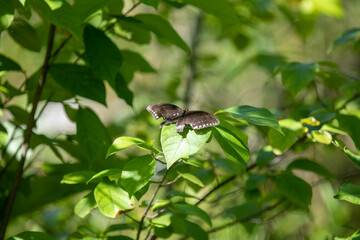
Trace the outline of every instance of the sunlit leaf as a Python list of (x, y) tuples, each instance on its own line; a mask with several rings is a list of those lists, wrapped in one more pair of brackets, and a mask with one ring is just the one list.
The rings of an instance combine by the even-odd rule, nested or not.
[(354, 204), (360, 205), (360, 185), (356, 185), (351, 183), (347, 183), (342, 185), (338, 188), (338, 193), (333, 197), (340, 200), (344, 200)]
[(320, 131), (314, 130), (312, 131), (311, 132), (311, 136), (312, 134), (313, 141), (328, 145), (332, 143), (332, 136), (329, 132), (325, 131)]
[(151, 152), (158, 153), (158, 151), (152, 147), (152, 142), (148, 143), (147, 143), (143, 140), (139, 138), (138, 138), (123, 136), (124, 137), (119, 137), (112, 143), (107, 152), (106, 157), (106, 158), (115, 153), (131, 146), (135, 146), (134, 145), (144, 150), (150, 151)]
[(92, 181), (96, 179), (97, 179), (110, 176), (117, 176), (117, 178), (120, 178), (122, 171), (122, 169), (110, 168), (112, 169), (106, 169), (101, 171), (97, 173), (92, 175), (86, 182), (87, 184)]
[(69, 173), (63, 176), (62, 180), (61, 181), (62, 184), (74, 184), (85, 183), (96, 173), (93, 171), (83, 170), (85, 171), (78, 171)]
[(178, 172), (179, 175), (183, 178), (201, 187), (204, 187), (204, 185), (200, 179), (199, 179), (194, 175), (190, 173), (182, 173)]
[(135, 192), (136, 192), (146, 185), (150, 180), (150, 178), (154, 175), (155, 169), (155, 162), (154, 158), (150, 155), (145, 155), (143, 156), (137, 157), (133, 159), (126, 163), (122, 170), (120, 183), (124, 190), (128, 192), (131, 197)]
[(210, 227), (213, 225), (209, 216), (205, 211), (198, 207), (194, 205), (186, 203), (174, 203), (170, 205), (170, 210), (175, 211), (180, 214), (195, 216), (201, 219), (207, 223)]
[(90, 213), (90, 211), (96, 207), (97, 205), (94, 196), (93, 192), (91, 192), (81, 199), (79, 201), (75, 206), (74, 211), (76, 215), (82, 218), (83, 218)]
[(152, 225), (156, 226), (154, 227), (163, 228), (169, 226), (170, 226), (171, 222), (171, 218), (172, 214), (170, 213), (164, 213), (166, 214), (161, 214), (161, 215), (151, 220)]
[(114, 218), (120, 214), (124, 211), (133, 209), (135, 206), (135, 202), (129, 197), (128, 193), (119, 186), (113, 183), (100, 182), (95, 189), (94, 196), (100, 211), (106, 216), (109, 217)]
[(211, 130), (208, 128), (206, 129), (196, 130), (185, 128), (184, 132), (180, 133), (176, 131), (175, 124), (170, 124), (172, 125), (167, 125), (162, 128), (161, 135), (161, 141), (162, 149), (164, 153), (167, 164), (168, 170), (178, 159), (186, 157), (199, 151), (202, 146), (209, 138), (211, 134)]

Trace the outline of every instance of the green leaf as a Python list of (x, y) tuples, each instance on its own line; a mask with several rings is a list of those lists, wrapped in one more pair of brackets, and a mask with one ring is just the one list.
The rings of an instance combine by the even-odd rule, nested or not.
[(115, 82), (108, 82), (115, 91), (119, 98), (120, 98), (124, 99), (126, 103), (130, 106), (132, 106), (133, 100), (133, 94), (130, 90), (127, 85), (127, 83), (124, 78), (121, 74), (117, 73), (115, 78)]
[(143, 28), (140, 21), (132, 17), (127, 17), (121, 16), (119, 17), (118, 18), (118, 23), (121, 27), (123, 29), (129, 32), (130, 37), (129, 41), (130, 40), (139, 44), (150, 44), (151, 34), (149, 30)]
[(225, 154), (228, 158), (236, 163), (244, 170), (246, 169), (247, 162), (249, 161), (250, 155), (248, 147), (246, 145), (241, 138), (240, 138), (231, 131), (228, 129), (220, 125), (214, 128), (213, 133), (214, 136), (221, 147)]
[(140, 2), (142, 2), (144, 4), (154, 7), (156, 9), (157, 9), (159, 4), (160, 0), (140, 0)]
[(160, 216), (155, 218), (151, 220), (152, 225), (159, 228), (163, 228), (167, 227), (171, 225), (171, 218), (172, 214), (170, 213), (163, 213), (165, 214), (161, 214)]
[(6, 142), (8, 137), (8, 134), (6, 128), (2, 125), (0, 125), (0, 147), (2, 148)]
[(74, 94), (82, 96), (106, 105), (105, 98), (105, 88), (104, 84), (101, 79), (94, 76), (90, 68), (83, 66), (72, 64), (52, 64), (49, 69), (49, 73), (57, 83), (66, 89)]
[(41, 40), (37, 34), (34, 28), (26, 21), (21, 18), (15, 18), (12, 23), (8, 30), (9, 35), (19, 44), (24, 47), (32, 51), (39, 52), (41, 49), (42, 43), (41, 45)]
[(259, 204), (260, 203), (245, 203), (238, 206), (232, 207), (227, 210), (227, 214), (234, 215), (235, 215), (236, 219), (240, 219), (239, 220), (248, 218), (260, 212), (261, 212), (261, 208)]
[(226, 171), (233, 174), (240, 175), (243, 171), (243, 169), (237, 164), (233, 161), (225, 158), (220, 158), (213, 161), (214, 166), (218, 168), (218, 167), (221, 168)]
[(124, 137), (120, 137), (116, 138), (109, 148), (106, 155), (106, 158), (115, 153), (131, 146), (135, 146), (134, 145), (140, 148), (141, 149), (156, 153), (156, 154), (159, 153), (157, 150), (152, 147), (152, 142), (147, 143), (141, 139), (132, 137), (122, 136)]
[(0, 72), (3, 71), (22, 71), (21, 67), (15, 62), (9, 58), (1, 54), (0, 55)]
[(195, 240), (208, 240), (208, 233), (205, 231), (198, 225), (194, 223), (187, 221), (186, 220), (186, 225), (187, 231), (186, 235), (191, 237)]
[(293, 169), (299, 169), (313, 172), (327, 178), (334, 178), (335, 176), (324, 167), (318, 163), (307, 159), (300, 158), (290, 163), (287, 167), (288, 170)]
[(212, 223), (210, 218), (208, 214), (205, 211), (198, 207), (194, 205), (186, 203), (174, 203), (170, 205), (170, 210), (177, 212), (177, 213), (186, 215), (195, 216), (201, 219), (207, 223), (210, 227), (212, 227)]
[(318, 130), (314, 130), (310, 132), (313, 139), (313, 141), (328, 145), (332, 143), (332, 136), (329, 132), (325, 131)]
[(104, 159), (107, 150), (111, 143), (111, 139), (106, 129), (95, 113), (89, 109), (80, 108), (76, 116), (77, 136), (78, 142), (81, 147), (87, 153), (89, 161), (95, 161)]
[(9, 237), (7, 240), (42, 240), (53, 240), (53, 238), (47, 234), (43, 232), (27, 231), (25, 231), (15, 236)]
[(348, 42), (359, 38), (360, 36), (360, 28), (354, 28), (347, 30), (343, 33), (342, 33), (340, 37), (339, 37), (335, 40), (332, 42), (327, 51), (328, 54), (332, 52), (334, 49), (340, 45), (344, 44)]
[(285, 173), (285, 174), (278, 176), (275, 180), (276, 185), (279, 192), (290, 201), (302, 208), (307, 209), (308, 207), (311, 203), (312, 193), (312, 189), (310, 185), (306, 182), (300, 178), (288, 173)]
[(153, 210), (151, 211), (154, 211), (159, 208), (164, 208), (164, 207), (169, 205), (171, 202), (170, 200), (166, 199), (161, 199), (159, 200), (153, 205), (151, 209)]
[(94, 191), (94, 196), (100, 211), (106, 216), (109, 217), (114, 218), (120, 214), (124, 211), (133, 209), (135, 206), (135, 202), (129, 196), (127, 192), (117, 185), (113, 183), (100, 182), (97, 186)]
[(69, 173), (63, 176), (62, 180), (61, 181), (62, 184), (74, 184), (85, 183), (96, 173), (93, 171), (89, 171), (83, 170), (85, 171), (78, 171)]
[(84, 30), (84, 36), (85, 52), (86, 60), (89, 64), (94, 72), (100, 79), (104, 79), (110, 82), (115, 82), (115, 77), (122, 63), (122, 56), (120, 51), (114, 43), (106, 36), (104, 32), (90, 25), (87, 25)]
[(149, 182), (134, 194), (135, 198), (139, 201), (148, 191), (151, 183), (151, 181), (149, 181)]
[(348, 183), (344, 184), (338, 188), (338, 193), (333, 197), (340, 200), (344, 200), (351, 203), (355, 204), (360, 205), (360, 185), (356, 185), (351, 183)]
[(300, 122), (290, 119), (284, 119), (279, 121), (279, 123), (281, 127), (284, 134), (284, 135), (272, 129), (268, 132), (268, 136), (269, 142), (273, 149), (273, 152), (278, 155), (282, 153), (293, 145), (300, 137), (304, 136), (305, 132), (306, 132), (306, 128), (304, 128)]
[(118, 2), (120, 1), (118, 0), (75, 0), (73, 7), (76, 12), (79, 16), (82, 22), (84, 20), (93, 13), (113, 3)]
[(14, 18), (14, 8), (12, 3), (8, 0), (0, 0), (0, 7), (1, 5), (0, 12), (0, 33), (9, 27)]
[(131, 160), (125, 164), (122, 171), (120, 183), (124, 190), (128, 192), (131, 197), (135, 192), (136, 192), (146, 185), (150, 180), (150, 178), (154, 175), (155, 169), (155, 162), (154, 158), (150, 155), (145, 155), (143, 156), (137, 157)]
[(92, 175), (91, 178), (88, 179), (87, 184), (92, 181), (99, 178), (111, 176), (116, 176), (116, 179), (120, 178), (122, 171), (122, 169), (113, 168), (111, 169), (106, 169), (97, 173)]
[(121, 69), (127, 69), (127, 71), (135, 72), (136, 71), (147, 73), (154, 73), (156, 72), (150, 64), (139, 54), (135, 52), (127, 50), (123, 50), (122, 53), (123, 60), (123, 64), (121, 67)]
[(74, 211), (76, 215), (82, 218), (89, 214), (92, 209), (96, 208), (97, 205), (95, 200), (93, 192), (91, 192), (88, 194), (80, 200), (79, 201), (75, 206)]
[(271, 146), (268, 145), (259, 151), (256, 160), (256, 165), (260, 167), (265, 166), (273, 159), (277, 156), (273, 153), (273, 150)]
[(300, 63), (294, 62), (286, 65), (282, 68), (281, 73), (282, 81), (284, 85), (290, 93), (294, 96), (295, 96), (304, 88), (312, 82), (315, 76), (317, 65), (316, 63)]
[(344, 149), (345, 154), (346, 154), (357, 167), (360, 168), (360, 156), (353, 153), (348, 149)]
[(183, 178), (201, 187), (204, 187), (204, 185), (200, 179), (199, 179), (194, 175), (190, 173), (182, 173), (178, 172), (179, 175)]
[(356, 110), (346, 113), (341, 114), (337, 114), (333, 123), (338, 129), (343, 131), (347, 133), (350, 136), (354, 143), (357, 149), (360, 150), (360, 112), (359, 110)]
[(157, 15), (151, 14), (139, 14), (134, 17), (135, 19), (140, 21), (140, 27), (142, 27), (147, 30), (151, 31), (158, 37), (162, 39), (164, 39), (177, 46), (183, 50), (188, 54), (192, 53), (191, 52), (190, 48), (188, 46), (182, 39), (178, 34), (172, 27), (167, 20)]
[(234, 12), (234, 7), (230, 6), (227, 1), (223, 0), (183, 0), (182, 2), (193, 5), (194, 6), (204, 11), (204, 12), (215, 16), (225, 23), (230, 24), (236, 24), (240, 21), (237, 16), (235, 10)]
[(5, 108), (10, 111), (14, 118), (14, 121), (20, 124), (27, 124), (27, 123), (29, 119), (29, 113), (27, 111), (20, 107), (15, 105), (12, 105)]
[(202, 146), (210, 138), (211, 132), (209, 128), (208, 129), (196, 130), (185, 128), (184, 132), (180, 133), (176, 131), (175, 124), (170, 124), (172, 125), (167, 125), (162, 128), (161, 135), (161, 143), (162, 149), (164, 153), (167, 164), (168, 170), (178, 159), (187, 157), (192, 154), (197, 153)]
[(77, 39), (77, 40), (82, 41), (82, 34), (81, 24), (82, 22), (79, 15), (69, 3), (65, 0), (46, 0), (48, 1), (40, 0), (32, 0), (33, 5), (35, 9), (39, 14), (40, 16), (44, 18), (51, 23), (57, 26), (62, 27), (70, 31)]
[(259, 108), (246, 105), (242, 105), (244, 106), (233, 107), (222, 110), (224, 111), (231, 114), (233, 117), (245, 120), (251, 124), (262, 126), (268, 126), (273, 128), (281, 133), (282, 133), (281, 129), (278, 122), (271, 112), (265, 108)]
[(260, 66), (266, 69), (269, 73), (274, 74), (279, 67), (280, 66), (285, 63), (285, 58), (282, 56), (278, 55), (274, 55), (266, 53), (264, 53), (257, 55), (255, 58), (256, 63)]

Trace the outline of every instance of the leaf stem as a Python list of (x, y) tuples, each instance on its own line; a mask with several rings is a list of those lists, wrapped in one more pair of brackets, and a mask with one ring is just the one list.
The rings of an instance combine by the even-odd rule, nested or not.
[(46, 53), (42, 67), (42, 73), (39, 79), (32, 105), (32, 108), (29, 117), (26, 129), (24, 135), (24, 140), (22, 146), (21, 160), (20, 160), (18, 169), (15, 177), (14, 182), (9, 195), (2, 220), (0, 228), (0, 240), (4, 240), (6, 230), (10, 219), (11, 213), (16, 196), (22, 177), (27, 152), (28, 152), (30, 142), (33, 129), (35, 125), (35, 115), (40, 99), (41, 94), (45, 84), (47, 76), (49, 61), (51, 57), (51, 53), (53, 46), (54, 39), (55, 33), (55, 26), (51, 24), (49, 30), (48, 40)]
[(136, 239), (139, 240), (140, 238), (141, 233), (144, 221), (145, 217), (146, 218), (148, 211), (149, 211), (152, 204), (158, 192), (161, 187), (162, 183), (165, 181), (167, 174), (169, 171), (169, 169), (167, 169), (162, 179), (158, 184), (147, 206), (143, 214), (139, 224), (139, 228), (138, 230)]

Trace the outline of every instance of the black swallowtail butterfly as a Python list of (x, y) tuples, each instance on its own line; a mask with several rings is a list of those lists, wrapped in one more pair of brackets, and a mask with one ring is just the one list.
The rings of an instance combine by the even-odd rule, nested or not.
[(152, 114), (155, 119), (159, 119), (161, 116), (165, 120), (160, 127), (167, 124), (176, 123), (176, 130), (179, 132), (183, 132), (186, 124), (189, 124), (192, 128), (196, 130), (219, 125), (220, 123), (219, 119), (215, 116), (211, 114), (204, 111), (193, 111), (183, 110), (179, 107), (175, 105), (166, 103), (156, 103), (149, 105), (146, 109)]

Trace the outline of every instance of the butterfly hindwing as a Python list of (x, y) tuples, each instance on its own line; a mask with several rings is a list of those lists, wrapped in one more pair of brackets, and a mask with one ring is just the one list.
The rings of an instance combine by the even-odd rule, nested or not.
[(209, 113), (202, 111), (190, 111), (186, 113), (184, 118), (183, 121), (185, 124), (189, 124), (193, 129), (202, 129), (204, 128), (216, 126), (220, 124), (220, 123), (219, 119), (215, 116)]

